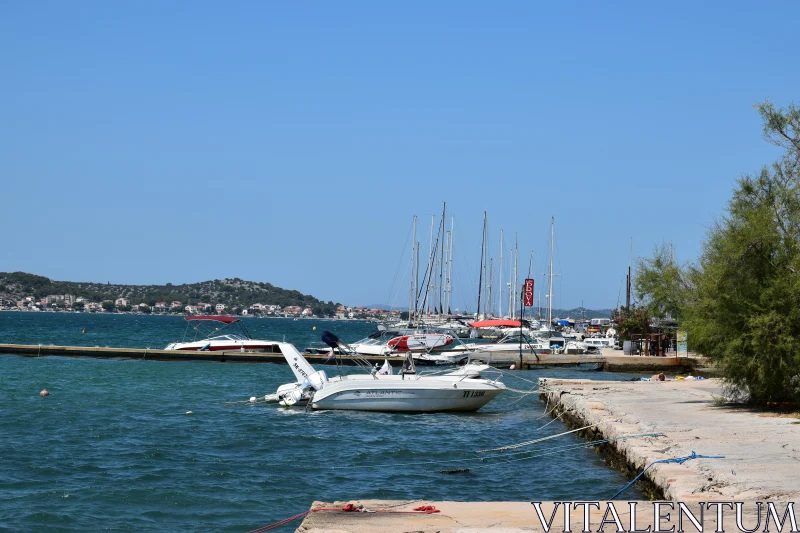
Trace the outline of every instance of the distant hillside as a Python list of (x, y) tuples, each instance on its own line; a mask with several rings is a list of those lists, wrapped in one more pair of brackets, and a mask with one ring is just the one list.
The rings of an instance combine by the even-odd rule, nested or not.
[[(610, 318), (613, 309), (602, 309), (594, 310), (582, 308), (567, 309), (552, 309), (553, 317), (578, 319), (583, 318), (589, 319), (594, 318)], [(546, 310), (542, 311), (546, 313)]]
[(325, 303), (310, 295), (305, 295), (295, 290), (287, 290), (268, 283), (245, 281), (238, 278), (207, 281), (198, 283), (175, 285), (168, 283), (164, 285), (123, 285), (106, 283), (55, 281), (45, 277), (22, 272), (7, 273), (0, 271), (0, 299), (16, 301), (28, 296), (43, 298), (50, 295), (62, 295), (69, 294), (98, 302), (123, 298), (129, 299), (130, 305), (146, 304), (151, 306), (160, 301), (166, 302), (179, 301), (184, 305), (193, 305), (199, 302), (225, 304), (228, 309), (235, 307), (243, 308), (256, 303), (267, 305), (310, 307), (317, 316), (334, 316), (338, 304), (331, 301)]

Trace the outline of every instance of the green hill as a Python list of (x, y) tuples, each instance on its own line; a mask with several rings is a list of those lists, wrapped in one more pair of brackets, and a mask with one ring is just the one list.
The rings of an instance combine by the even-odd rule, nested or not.
[(334, 316), (338, 304), (331, 301), (325, 303), (310, 295), (305, 295), (295, 290), (289, 290), (274, 286), (270, 283), (246, 281), (237, 278), (206, 281), (197, 283), (176, 285), (169, 283), (165, 285), (126, 285), (105, 283), (55, 281), (45, 277), (22, 272), (0, 272), (0, 299), (16, 301), (28, 296), (43, 298), (49, 295), (62, 295), (69, 294), (97, 302), (127, 298), (130, 305), (146, 304), (152, 307), (158, 301), (168, 302), (179, 301), (184, 305), (193, 305), (199, 302), (225, 304), (227, 308), (243, 308), (256, 303), (267, 305), (310, 307), (317, 316)]

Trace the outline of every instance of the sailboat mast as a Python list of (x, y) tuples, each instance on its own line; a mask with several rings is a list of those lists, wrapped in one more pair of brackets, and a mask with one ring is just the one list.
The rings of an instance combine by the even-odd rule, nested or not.
[(412, 240), (411, 263), (410, 286), (410, 294), (408, 314), (408, 320), (412, 322), (415, 308), (415, 296), (416, 292), (415, 285), (416, 272), (415, 271), (416, 267), (415, 263), (416, 251), (416, 233), (417, 217), (416, 214), (413, 218), (413, 236)]
[(503, 230), (501, 230), (500, 235), (500, 248), (499, 267), (498, 271), (499, 275), (498, 290), (498, 315), (503, 315), (503, 302), (502, 298), (503, 290), (502, 276), (503, 262)]
[(447, 303), (448, 313), (451, 313), (452, 297), (452, 279), (453, 259), (454, 237), (454, 216), (451, 215), (451, 223), (450, 240), (449, 251), (448, 284), (448, 290)]
[(481, 258), (479, 272), (478, 300), (477, 309), (477, 314), (476, 318), (480, 320), (482, 298), (483, 280), (485, 246), (486, 228), (486, 212), (484, 212), (484, 217), (482, 237)]
[(493, 258), (490, 258), (489, 262), (488, 287), (487, 302), (487, 314), (492, 314), (493, 296)]
[(512, 291), (513, 295), (512, 306), (512, 319), (516, 318), (517, 289), (518, 283), (518, 234), (515, 234), (514, 264), (514, 270)]
[(553, 263), (554, 241), (554, 216), (552, 216), (551, 221), (551, 239), (549, 273), (549, 284), (548, 307), (548, 328), (552, 328), (552, 298), (553, 276)]
[(443, 305), (444, 285), (443, 281), (445, 256), (445, 241), (444, 237), (446, 232), (446, 202), (443, 202), (443, 207), (441, 224), (442, 228), (441, 233), (441, 250), (439, 264), (440, 267), (439, 272), (439, 310), (440, 314), (444, 314)]

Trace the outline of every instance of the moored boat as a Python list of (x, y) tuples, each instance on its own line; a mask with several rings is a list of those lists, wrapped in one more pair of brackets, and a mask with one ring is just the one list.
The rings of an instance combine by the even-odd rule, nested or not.
[[(324, 370), (316, 371), (293, 345), (279, 342), (280, 349), (298, 381), (283, 385), (277, 389), (278, 400), (283, 406), (304, 405), (313, 409), (321, 409), (402, 412), (473, 411), (480, 408), (507, 389), (501, 381), (482, 378), (480, 372), (488, 367), (476, 365), (468, 365), (452, 372), (432, 375), (417, 374), (412, 353), (408, 352), (399, 373), (395, 375), (387, 358), (382, 368), (374, 368), (367, 362), (359, 359), (356, 354), (351, 355), (354, 361), (365, 369), (364, 373), (337, 376), (329, 378)], [(322, 338), (338, 347), (340, 352), (345, 353), (348, 349), (336, 337), (327, 333)]]
[[(186, 316), (187, 326), (184, 335), (184, 339), (180, 342), (175, 342), (166, 346), (164, 350), (201, 351), (235, 351), (281, 353), (276, 341), (252, 339), (249, 333), (239, 319), (231, 316), (213, 315), (198, 315), (194, 316)], [(238, 325), (238, 331), (224, 331), (234, 325)], [(191, 340), (185, 340), (191, 335)]]

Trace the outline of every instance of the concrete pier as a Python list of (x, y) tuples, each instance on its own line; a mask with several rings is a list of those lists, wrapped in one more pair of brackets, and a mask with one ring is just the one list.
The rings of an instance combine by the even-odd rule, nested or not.
[[(477, 502), (356, 500), (349, 502), (314, 502), (309, 513), (294, 533), (494, 533), (547, 533), (531, 502)], [(601, 525), (605, 512), (613, 505), (624, 531), (638, 530), (642, 532), (655, 530), (654, 502), (601, 501), (589, 510), (589, 519), (586, 523), (582, 507), (577, 507), (570, 512), (569, 527), (564, 528), (564, 502), (540, 502), (540, 509), (547, 522), (553, 517), (550, 532), (555, 533), (566, 530), (574, 532), (618, 531), (613, 522)], [(719, 531), (714, 509), (701, 515), (697, 504), (692, 503), (687, 506), (706, 532)], [(678, 530), (679, 512), (668, 507), (663, 508), (659, 522), (662, 531), (667, 532)], [(752, 528), (758, 519), (754, 502), (746, 502), (742, 508), (743, 523)], [(739, 531), (733, 526), (736, 514), (732, 510), (724, 513), (722, 524), (728, 525), (727, 531)], [(432, 514), (406, 513), (422, 505), (434, 506), (440, 512)], [(343, 507), (348, 503), (364, 507), (365, 512), (348, 512), (329, 510)], [(684, 517), (682, 524), (688, 533), (698, 533), (697, 529)], [(636, 518), (631, 521), (630, 503), (636, 503)], [(787, 508), (784, 504), (776, 506), (781, 514)]]
[(696, 459), (682, 464), (656, 464), (644, 475), (665, 498), (684, 502), (718, 500), (733, 501), (773, 500), (794, 501), (800, 497), (800, 420), (761, 412), (738, 406), (725, 406), (725, 394), (720, 380), (648, 382), (608, 382), (584, 380), (561, 380), (542, 378), (540, 382), (541, 397), (555, 407), (554, 416), (559, 416), (570, 427), (581, 427), (597, 423), (594, 428), (581, 432), (586, 438), (594, 440), (636, 433), (664, 433), (664, 437), (618, 441), (608, 445), (623, 462), (618, 465), (632, 474), (640, 472), (649, 464), (657, 460), (687, 456), (693, 451), (705, 455), (722, 455), (725, 459)]

